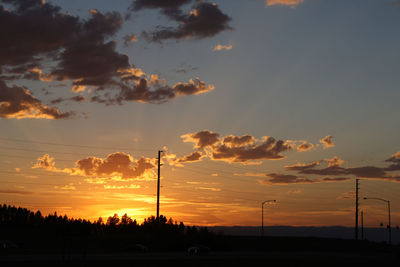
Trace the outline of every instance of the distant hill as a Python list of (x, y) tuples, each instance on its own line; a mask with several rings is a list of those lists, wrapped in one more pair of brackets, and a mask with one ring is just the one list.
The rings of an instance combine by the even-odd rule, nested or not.
[[(344, 239), (354, 239), (354, 228), (337, 226), (329, 227), (303, 227), (281, 226), (274, 226), (270, 227), (264, 227), (264, 236), (284, 236), (307, 237), (337, 238)], [(209, 230), (216, 232), (222, 232), (223, 234), (237, 236), (259, 236), (261, 231), (261, 227), (247, 226), (215, 226), (213, 227), (208, 227)], [(366, 240), (378, 242), (387, 242), (388, 238), (388, 228), (364, 228), (364, 236)], [(392, 228), (392, 244), (400, 244), (400, 230), (396, 228)], [(361, 240), (361, 229), (359, 232), (359, 237)]]

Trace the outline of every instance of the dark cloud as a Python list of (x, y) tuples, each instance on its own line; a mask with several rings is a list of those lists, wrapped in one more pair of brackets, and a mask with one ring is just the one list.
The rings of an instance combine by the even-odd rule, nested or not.
[(142, 36), (149, 41), (158, 42), (169, 39), (173, 39), (194, 38), (199, 39), (211, 37), (223, 31), (233, 29), (227, 24), (232, 20), (229, 16), (223, 13), (216, 4), (201, 2), (197, 2), (193, 7), (189, 14), (184, 14), (182, 10), (179, 9), (184, 2), (186, 3), (189, 1), (171, 1), (177, 4), (166, 8), (164, 3), (162, 5), (155, 5), (161, 3), (161, 1), (149, 1), (153, 3), (143, 6), (142, 4), (141, 8), (161, 8), (163, 13), (180, 25), (174, 28), (173, 27), (158, 26), (156, 30), (152, 32), (144, 32)]
[[(350, 167), (341, 167), (344, 161), (336, 157), (331, 159), (327, 159), (306, 164), (297, 164), (289, 166), (286, 166), (286, 169), (292, 171), (296, 171), (297, 173), (311, 175), (320, 175), (335, 176), (350, 175), (362, 178), (381, 179), (396, 181), (400, 182), (400, 176), (396, 175), (392, 175), (387, 172), (396, 171), (400, 169), (398, 164), (395, 163), (398, 159), (399, 151), (386, 161), (389, 162), (395, 162), (387, 168), (384, 168), (372, 166)], [(321, 164), (328, 164), (328, 166), (324, 168), (316, 168)]]
[(72, 97), (66, 98), (57, 98), (51, 101), (50, 103), (53, 104), (57, 104), (67, 101), (82, 102), (86, 101), (86, 97), (81, 95), (77, 95)]
[(29, 191), (15, 190), (0, 190), (0, 194), (6, 194), (21, 195), (30, 195), (35, 193)]
[[(60, 8), (52, 4), (39, 0), (0, 0), (0, 35), (4, 37), (0, 43), (0, 73), (3, 80), (9, 80), (22, 78), (46, 82), (53, 81), (72, 81), (74, 92), (84, 91), (88, 86), (92, 87), (90, 101), (108, 104), (121, 104), (125, 101), (133, 101), (157, 103), (162, 103), (179, 96), (193, 95), (208, 92), (214, 89), (214, 85), (207, 85), (197, 78), (186, 83), (178, 83), (173, 86), (151, 80), (153, 76), (144, 73), (127, 75), (134, 67), (129, 61), (128, 56), (120, 53), (116, 50), (116, 41), (110, 40), (123, 26), (124, 20), (119, 12), (108, 12), (102, 13), (96, 10), (90, 10), (90, 17), (85, 19), (62, 13)], [(32, 116), (37, 118), (60, 117), (69, 117), (62, 114), (56, 114), (55, 110), (48, 109), (45, 113), (55, 113), (51, 116)], [(73, 97), (67, 99), (79, 102), (84, 99)], [(53, 103), (60, 103), (66, 99), (54, 99)], [(129, 36), (131, 41), (134, 36)], [(42, 110), (47, 109), (42, 105)]]
[(212, 131), (204, 130), (199, 132), (186, 134), (181, 136), (184, 140), (184, 142), (190, 142), (194, 143), (194, 147), (200, 149), (205, 149), (209, 157), (214, 160), (221, 160), (233, 163), (247, 163), (252, 161), (261, 160), (281, 159), (285, 157), (280, 153), (293, 149), (293, 144), (281, 140), (277, 140), (272, 137), (264, 137), (260, 140), (258, 140), (252, 136), (248, 135), (240, 136), (229, 135), (223, 138), (220, 138), (220, 134), (211, 132)]
[(203, 156), (201, 152), (194, 152), (189, 155), (185, 156), (182, 158), (177, 160), (177, 162), (181, 163), (190, 162), (196, 162), (201, 160), (202, 156)]
[(229, 162), (244, 163), (250, 161), (267, 159), (268, 160), (276, 160), (285, 158), (281, 153), (292, 149), (293, 147), (281, 140), (277, 140), (272, 137), (268, 137), (259, 144), (254, 144), (246, 146), (229, 147), (224, 144), (212, 148), (212, 159), (219, 160), (224, 160)]
[(193, 1), (191, 0), (167, 0), (169, 1), (161, 0), (134, 0), (129, 8), (134, 11), (139, 11), (139, 10), (148, 8), (149, 9), (158, 9), (169, 10), (174, 9), (174, 10), (178, 9), (182, 6), (191, 2)]
[(335, 182), (346, 181), (350, 179), (351, 178), (345, 177), (326, 177), (322, 179), (322, 181), (331, 182)]
[(31, 0), (27, 1), (19, 0), (0, 0), (0, 4), (6, 4), (11, 6), (6, 8), (0, 5), (0, 35), (3, 39), (0, 43), (0, 66), (5, 67), (5, 66), (18, 67), (22, 70), (26, 70), (32, 67), (32, 63), (37, 66), (44, 56), (48, 56), (62, 47), (73, 41), (76, 37), (76, 33), (79, 31), (80, 25), (78, 18), (60, 13), (60, 8), (49, 4), (44, 4), (39, 0)]
[(399, 171), (400, 169), (400, 151), (392, 155), (389, 159), (385, 160), (385, 162), (393, 163), (389, 166), (389, 167), (384, 170), (389, 171)]
[(186, 134), (181, 136), (184, 140), (184, 142), (191, 142), (195, 143), (195, 148), (204, 148), (208, 146), (212, 146), (217, 143), (219, 142), (219, 137), (220, 135), (207, 130), (205, 130), (195, 133)]
[(265, 184), (286, 184), (305, 183), (311, 183), (316, 182), (307, 178), (301, 178), (297, 176), (293, 175), (280, 174), (274, 173), (266, 174), (266, 176), (270, 178), (271, 179), (268, 179), (260, 181), (260, 183)]
[(97, 102), (109, 105), (116, 104), (121, 104), (126, 101), (135, 101), (145, 103), (163, 103), (169, 100), (180, 96), (189, 95), (196, 95), (209, 92), (215, 89), (213, 84), (206, 85), (206, 83), (201, 81), (197, 78), (194, 80), (190, 79), (188, 83), (178, 83), (172, 87), (159, 81), (158, 78), (153, 79), (144, 78), (140, 78), (134, 75), (130, 76), (131, 77), (126, 76), (122, 77), (127, 80), (133, 80), (133, 83), (119, 82), (115, 82), (109, 86), (115, 88), (117, 93), (113, 94), (107, 91), (104, 95), (100, 95), (103, 91), (104, 92), (103, 88), (98, 88), (97, 92), (99, 95), (95, 95), (91, 99), (92, 102)]
[(58, 80), (75, 80), (74, 85), (81, 86), (101, 86), (111, 84), (113, 79), (114, 78), (118, 77), (118, 69), (130, 68), (128, 56), (120, 54), (115, 51), (116, 46), (116, 42), (111, 41), (109, 42), (100, 44), (87, 42), (77, 43), (68, 47), (60, 56), (60, 60), (61, 60), (56, 69), (53, 70), (51, 74)]
[(22, 87), (16, 86), (8, 87), (4, 81), (0, 80), (0, 118), (36, 118), (59, 119), (63, 119), (68, 118), (74, 115), (72, 112), (67, 112), (63, 113), (56, 108), (47, 106), (33, 96), (30, 91)]
[(345, 181), (350, 179), (351, 178), (343, 177), (327, 177), (320, 179), (313, 179), (302, 177), (301, 177), (294, 175), (272, 173), (265, 175), (269, 178), (259, 181), (259, 182), (264, 185), (270, 185), (275, 184), (279, 185), (298, 184), (310, 184), (314, 183), (331, 182), (340, 182)]
[(225, 137), (224, 138), (222, 142), (227, 146), (232, 147), (239, 147), (247, 145), (250, 145), (256, 142), (256, 140), (253, 136), (249, 135), (237, 136), (229, 135)]

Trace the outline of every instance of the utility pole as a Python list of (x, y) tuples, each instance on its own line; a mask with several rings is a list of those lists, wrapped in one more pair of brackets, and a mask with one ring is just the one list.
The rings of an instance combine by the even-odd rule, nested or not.
[(356, 182), (356, 194), (355, 211), (355, 240), (358, 240), (358, 222), (359, 206), (359, 180), (357, 177)]
[(364, 212), (362, 210), (361, 213), (361, 240), (364, 240), (364, 215), (363, 217)]
[(391, 246), (392, 241), (391, 240), (391, 223), (390, 208), (390, 202), (389, 200), (387, 201), (388, 207), (388, 222), (389, 238), (389, 243)]
[(159, 150), (158, 153), (158, 171), (157, 188), (157, 218), (156, 216), (157, 222), (159, 222), (159, 209), (160, 193), (160, 175), (161, 159), (161, 153), (164, 151)]

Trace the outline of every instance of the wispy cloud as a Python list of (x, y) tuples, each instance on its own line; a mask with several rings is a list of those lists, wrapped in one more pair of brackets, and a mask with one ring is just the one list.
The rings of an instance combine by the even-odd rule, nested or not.
[(277, 5), (286, 6), (294, 7), (304, 2), (304, 0), (266, 0), (266, 5), (269, 6), (273, 6)]
[(400, 182), (400, 176), (396, 174), (391, 174), (391, 172), (400, 171), (400, 154), (398, 151), (384, 162), (391, 163), (388, 167), (365, 166), (355, 167), (342, 167), (344, 161), (336, 156), (330, 159), (326, 159), (312, 162), (304, 164), (305, 163), (299, 163), (292, 165), (286, 166), (286, 169), (290, 171), (294, 171), (300, 174), (313, 175), (321, 175), (332, 176), (336, 178), (327, 178), (327, 181), (339, 180), (344, 179), (339, 177), (349, 175), (354, 176), (362, 178), (373, 179), (381, 179), (393, 181)]
[(228, 51), (232, 49), (234, 47), (231, 45), (223, 45), (219, 44), (213, 47), (213, 51), (220, 51), (224, 50)]

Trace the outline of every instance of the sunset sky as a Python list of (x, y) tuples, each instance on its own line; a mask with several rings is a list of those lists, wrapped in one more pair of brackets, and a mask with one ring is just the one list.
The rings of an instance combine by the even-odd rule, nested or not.
[(278, 200), (265, 205), (265, 225), (321, 226), (326, 225), (352, 226), (354, 221), (355, 178), (360, 178), (360, 209), (364, 211), (364, 224), (370, 228), (388, 222), (385, 202), (361, 199), (366, 196), (391, 200), (392, 226), (400, 225), (400, 110), (399, 106), (400, 92), (400, 2), (393, 0), (231, 0), (202, 1), (190, 0), (42, 0), (0, 0), (0, 198), (0, 202), (41, 211), (46, 214), (55, 212), (92, 220), (125, 213), (139, 221), (156, 213), (157, 153), (162, 149), (161, 213), (187, 224), (206, 225), (260, 225), (261, 203), (266, 200)]

